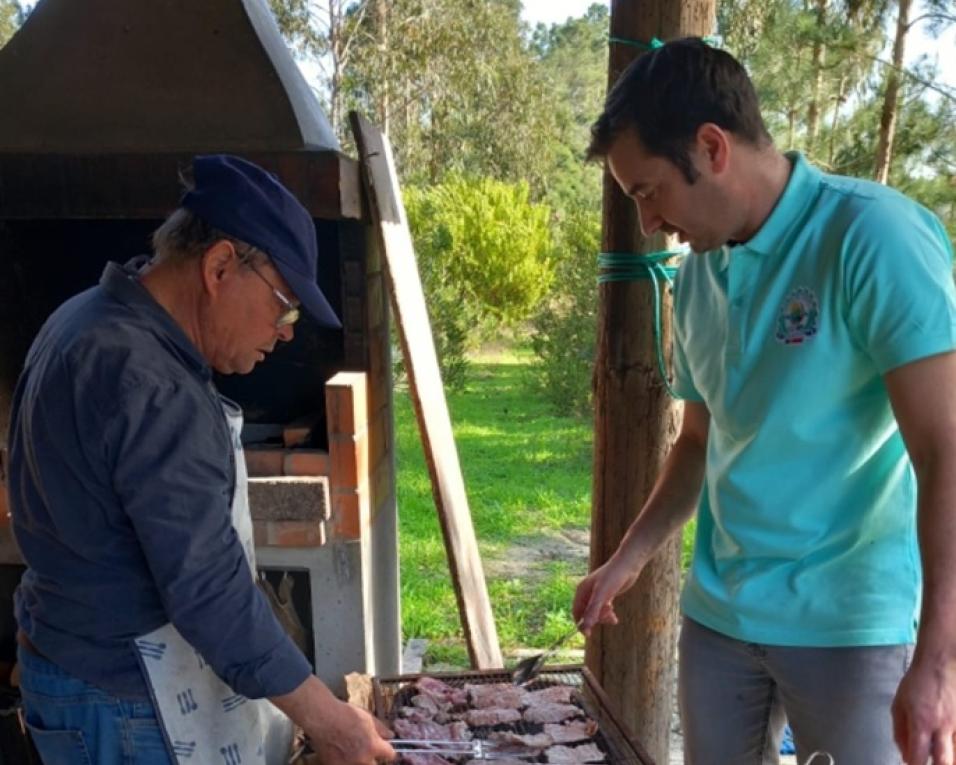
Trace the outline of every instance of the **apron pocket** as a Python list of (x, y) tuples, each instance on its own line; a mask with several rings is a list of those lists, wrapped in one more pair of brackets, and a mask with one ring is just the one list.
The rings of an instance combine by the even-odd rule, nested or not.
[(34, 744), (41, 758), (44, 765), (93, 765), (82, 732), (77, 730), (42, 730), (27, 722), (26, 724)]

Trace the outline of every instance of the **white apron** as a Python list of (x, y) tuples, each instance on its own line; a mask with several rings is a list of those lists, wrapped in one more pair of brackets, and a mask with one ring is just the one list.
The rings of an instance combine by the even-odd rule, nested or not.
[[(212, 669), (170, 622), (161, 628), (134, 640), (171, 754), (179, 765), (286, 765), (290, 754), (293, 730), (291, 721), (266, 699), (249, 699), (236, 693), (215, 674)], [(232, 509), (232, 523), (242, 544), (251, 571), (256, 572), (252, 521), (248, 503), (247, 475), (240, 437), (242, 422), (241, 409), (224, 398), (222, 404), (229, 426), (235, 452), (236, 485)]]

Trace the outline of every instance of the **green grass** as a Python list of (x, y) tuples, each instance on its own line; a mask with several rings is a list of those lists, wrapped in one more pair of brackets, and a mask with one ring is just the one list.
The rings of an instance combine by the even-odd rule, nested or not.
[[(535, 389), (533, 357), (521, 351), (478, 359), (471, 368), (466, 390), (448, 395), (457, 446), (500, 639), (504, 652), (517, 647), (543, 647), (571, 626), (570, 605), (577, 580), (587, 572), (580, 545), (573, 560), (562, 560), (561, 532), (586, 535), (590, 520), (592, 439), (590, 422), (555, 416)], [(465, 655), (460, 648), (460, 625), (443, 545), (416, 424), (407, 391), (398, 390), (395, 398), (403, 622), (405, 637), (425, 637), (433, 641), (425, 660), (455, 663)], [(524, 555), (544, 543), (555, 559), (533, 556), (523, 565)]]
[[(481, 356), (473, 362), (465, 391), (448, 393), (448, 402), (466, 488), (502, 650), (506, 655), (518, 648), (544, 648), (573, 626), (570, 609), (576, 583), (586, 572), (592, 472), (592, 422), (555, 415), (536, 387), (534, 356), (521, 350)], [(407, 389), (396, 389), (395, 402), (403, 636), (429, 639), (426, 666), (438, 663), (457, 666), (467, 665), (457, 609), (418, 431)], [(568, 647), (583, 647), (580, 635)], [(690, 539), (685, 532), (685, 550)]]

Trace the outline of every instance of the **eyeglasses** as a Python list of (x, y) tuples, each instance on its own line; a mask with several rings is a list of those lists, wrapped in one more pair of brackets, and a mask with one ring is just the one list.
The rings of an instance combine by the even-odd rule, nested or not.
[(292, 301), (288, 298), (260, 273), (252, 263), (248, 262), (249, 267), (272, 290), (273, 294), (284, 308), (284, 312), (279, 316), (276, 322), (276, 327), (279, 328), (292, 325), (296, 323), (300, 317), (300, 312), (299, 308), (293, 305)]

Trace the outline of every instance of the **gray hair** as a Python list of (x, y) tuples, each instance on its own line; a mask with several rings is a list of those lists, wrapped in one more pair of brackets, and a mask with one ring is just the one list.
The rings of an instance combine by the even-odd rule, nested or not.
[(241, 263), (259, 264), (268, 260), (268, 256), (259, 249), (225, 233), (210, 225), (186, 208), (177, 208), (152, 235), (152, 243), (155, 263), (180, 263), (199, 258), (218, 241), (225, 240), (233, 245)]

